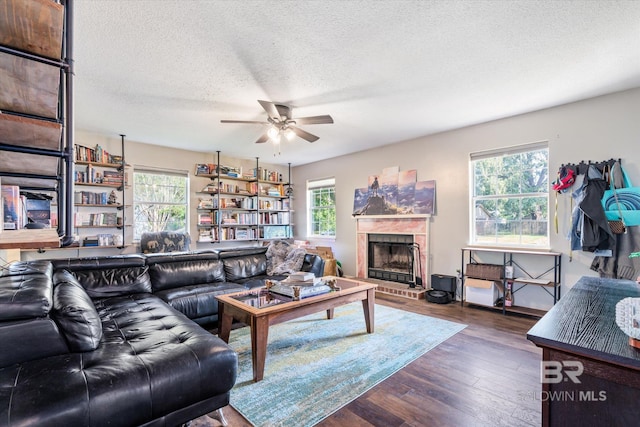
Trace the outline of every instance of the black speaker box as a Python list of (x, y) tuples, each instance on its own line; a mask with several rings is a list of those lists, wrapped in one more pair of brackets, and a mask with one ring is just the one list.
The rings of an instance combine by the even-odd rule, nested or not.
[(431, 288), (435, 290), (439, 290), (451, 293), (455, 295), (457, 282), (455, 276), (442, 275), (438, 274), (431, 274)]

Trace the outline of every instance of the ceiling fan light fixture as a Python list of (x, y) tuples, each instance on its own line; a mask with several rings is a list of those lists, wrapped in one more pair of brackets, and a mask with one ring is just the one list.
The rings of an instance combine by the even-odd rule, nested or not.
[(292, 113), (292, 108), (286, 105), (278, 104), (268, 101), (258, 100), (268, 116), (266, 121), (228, 120), (220, 120), (224, 123), (262, 124), (268, 126), (267, 130), (254, 142), (259, 143), (270, 141), (278, 145), (284, 137), (287, 140), (293, 140), (296, 136), (309, 142), (315, 142), (320, 138), (298, 127), (298, 125), (327, 124), (334, 123), (332, 117), (327, 115), (293, 118)]
[(288, 141), (289, 139), (289, 141), (293, 140), (296, 135), (295, 134), (292, 129), (288, 128), (285, 131), (284, 129), (284, 134)]
[(272, 126), (268, 129), (267, 134), (271, 140), (275, 142), (279, 135), (279, 130), (274, 126)]

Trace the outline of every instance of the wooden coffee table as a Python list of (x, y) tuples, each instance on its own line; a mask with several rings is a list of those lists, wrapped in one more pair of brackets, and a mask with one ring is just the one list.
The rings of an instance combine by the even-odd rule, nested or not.
[(367, 333), (374, 333), (374, 312), (376, 284), (345, 278), (335, 278), (341, 290), (298, 300), (275, 296), (263, 288), (222, 295), (217, 297), (219, 305), (219, 337), (228, 343), (233, 319), (249, 325), (251, 330), (252, 363), (253, 367), (254, 381), (258, 382), (263, 379), (268, 338), (269, 326), (325, 310), (329, 319), (333, 318), (335, 307), (358, 301), (362, 302)]

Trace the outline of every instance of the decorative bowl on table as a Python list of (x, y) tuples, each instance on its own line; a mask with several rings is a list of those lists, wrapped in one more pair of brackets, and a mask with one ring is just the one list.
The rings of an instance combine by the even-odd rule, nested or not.
[(623, 299), (616, 304), (616, 323), (625, 334), (629, 336), (629, 344), (636, 348), (640, 348), (640, 298), (629, 297)]

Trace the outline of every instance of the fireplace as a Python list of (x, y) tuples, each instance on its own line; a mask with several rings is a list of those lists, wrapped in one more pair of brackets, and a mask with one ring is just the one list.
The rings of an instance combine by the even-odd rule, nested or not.
[[(418, 281), (418, 277), (413, 277), (414, 272), (419, 275), (425, 286), (429, 271), (429, 233), (430, 215), (418, 214), (409, 214), (405, 215), (366, 215), (356, 216), (357, 262), (357, 277), (372, 278), (391, 282), (406, 283), (410, 284)], [(393, 266), (384, 273), (380, 273), (380, 269), (371, 266), (377, 266), (376, 252), (370, 252), (369, 245), (370, 240), (380, 240), (377, 236), (388, 238), (392, 236), (403, 236), (401, 240), (390, 240), (397, 238), (395, 237), (381, 243), (391, 243), (391, 249), (387, 246), (386, 251), (397, 252), (394, 259)], [(402, 256), (403, 250), (405, 259), (411, 256), (406, 251), (411, 244), (420, 250), (413, 252), (413, 265), (420, 268), (414, 268), (406, 265), (399, 269), (395, 264)], [(380, 274), (387, 274), (387, 277), (380, 279)], [(382, 252), (378, 252), (377, 257), (382, 256)], [(373, 262), (369, 259), (373, 257)]]
[(414, 256), (415, 250), (414, 240), (412, 235), (395, 234), (368, 234), (368, 277), (378, 279), (410, 284), (415, 284), (414, 271), (414, 264), (415, 260)]

